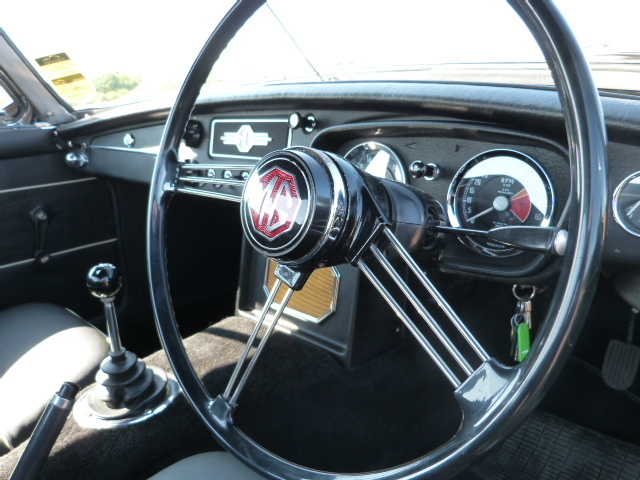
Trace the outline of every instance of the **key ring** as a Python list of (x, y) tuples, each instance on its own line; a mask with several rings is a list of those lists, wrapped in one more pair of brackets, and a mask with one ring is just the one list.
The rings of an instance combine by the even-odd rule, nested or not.
[(521, 323), (526, 323), (526, 318), (523, 314), (519, 313), (517, 313), (512, 316), (511, 321), (511, 325), (514, 331), (516, 331)]
[[(524, 302), (531, 301), (535, 297), (537, 290), (536, 286), (524, 285), (519, 285), (515, 284), (512, 288), (513, 294), (517, 300)], [(518, 293), (521, 289), (530, 289), (530, 292), (528, 294)]]

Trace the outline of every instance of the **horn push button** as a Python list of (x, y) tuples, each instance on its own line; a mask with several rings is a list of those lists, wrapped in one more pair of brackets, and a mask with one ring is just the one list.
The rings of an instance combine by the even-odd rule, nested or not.
[(321, 257), (337, 238), (346, 218), (347, 204), (344, 180), (333, 159), (323, 152), (301, 147), (297, 147), (270, 153), (261, 160), (250, 173), (243, 192), (241, 203), (241, 216), (243, 229), (246, 237), (253, 247), (266, 256), (286, 265), (316, 265), (321, 263)]

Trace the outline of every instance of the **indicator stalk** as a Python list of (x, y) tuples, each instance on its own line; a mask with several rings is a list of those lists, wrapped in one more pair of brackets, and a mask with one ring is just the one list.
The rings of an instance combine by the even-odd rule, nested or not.
[(493, 228), (487, 231), (459, 228), (437, 225), (433, 225), (429, 228), (433, 231), (448, 234), (460, 235), (483, 238), (508, 246), (522, 250), (550, 255), (563, 256), (566, 251), (568, 231), (555, 227), (527, 226), (510, 226)]

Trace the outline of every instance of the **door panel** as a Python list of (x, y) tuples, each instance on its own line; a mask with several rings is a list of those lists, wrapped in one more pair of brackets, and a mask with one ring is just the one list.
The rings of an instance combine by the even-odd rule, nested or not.
[[(0, 145), (9, 145), (0, 156), (0, 309), (30, 301), (47, 301), (70, 308), (87, 319), (100, 314), (101, 305), (87, 293), (83, 278), (92, 264), (107, 261), (118, 263), (118, 237), (113, 206), (113, 194), (107, 182), (101, 179), (85, 176), (65, 166), (63, 153), (57, 150), (52, 131), (21, 127), (0, 130)], [(36, 260), (36, 224), (31, 213), (38, 208), (46, 212), (46, 232), (43, 245), (47, 260), (43, 262)], [(12, 152), (9, 159), (6, 152)]]

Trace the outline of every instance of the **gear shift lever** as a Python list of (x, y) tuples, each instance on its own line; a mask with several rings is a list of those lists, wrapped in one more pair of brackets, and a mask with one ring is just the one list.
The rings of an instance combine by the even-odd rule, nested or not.
[(100, 299), (104, 305), (107, 328), (112, 353), (120, 353), (122, 349), (114, 303), (116, 294), (120, 291), (122, 284), (121, 279), (115, 266), (107, 263), (103, 263), (94, 266), (88, 273), (86, 281), (87, 287), (92, 295)]
[(104, 306), (108, 334), (111, 348), (108, 356), (104, 359), (96, 376), (96, 384), (78, 403), (78, 408), (84, 411), (80, 417), (76, 413), (76, 419), (83, 423), (82, 415), (100, 420), (113, 421), (117, 424), (127, 421), (137, 421), (142, 417), (149, 416), (153, 411), (173, 400), (178, 390), (175, 380), (169, 378), (163, 370), (153, 367), (149, 367), (132, 352), (126, 350), (123, 346), (120, 338), (115, 306), (115, 297), (121, 288), (122, 282), (117, 269), (113, 264), (101, 263), (91, 268), (85, 281), (91, 294), (100, 299)]

